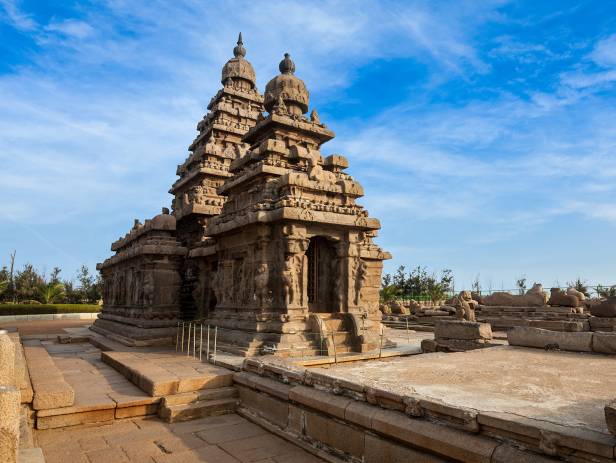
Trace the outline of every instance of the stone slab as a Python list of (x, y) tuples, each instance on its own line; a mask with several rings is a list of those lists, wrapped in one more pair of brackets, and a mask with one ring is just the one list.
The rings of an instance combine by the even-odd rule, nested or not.
[(115, 416), (115, 408), (98, 410), (49, 416), (41, 417), (37, 417), (37, 429), (48, 429), (59, 428), (77, 425), (106, 422), (114, 420)]
[(101, 360), (111, 366), (149, 395), (156, 397), (205, 389), (210, 389), (230, 386), (233, 382), (233, 373), (226, 369), (198, 361), (198, 360), (180, 355), (168, 354), (158, 356), (154, 353), (149, 355), (132, 352), (110, 352), (101, 352)]
[(616, 331), (616, 318), (607, 317), (609, 318), (602, 317), (598, 317), (592, 316), (589, 320), (590, 327), (592, 331), (598, 331), (609, 332)]
[(45, 463), (45, 459), (41, 448), (23, 448), (19, 450), (18, 463)]
[(492, 332), (490, 324), (457, 320), (443, 320), (435, 322), (435, 338), (437, 341), (442, 338), (447, 339), (474, 340), (480, 339), (484, 340), (488, 340), (492, 339)]
[(616, 354), (616, 332), (594, 332), (592, 339), (592, 351), (599, 353), (612, 354)]
[(549, 348), (580, 352), (592, 352), (592, 342), (593, 332), (566, 332), (552, 331), (539, 328), (523, 327), (516, 327), (508, 332), (508, 341), (511, 346), (519, 346), (532, 347), (544, 349)]
[(28, 341), (24, 348), (24, 352), (28, 367), (33, 390), (33, 409), (40, 410), (54, 408), (65, 407), (73, 405), (75, 394), (73, 389), (65, 380), (62, 374), (47, 351), (43, 346), (40, 341)]

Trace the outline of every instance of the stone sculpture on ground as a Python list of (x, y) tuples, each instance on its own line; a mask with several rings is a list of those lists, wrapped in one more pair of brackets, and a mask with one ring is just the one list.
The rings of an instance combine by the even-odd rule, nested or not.
[(551, 288), (551, 293), (550, 297), (548, 301), (548, 305), (555, 306), (562, 306), (575, 308), (580, 307), (582, 301), (578, 295), (569, 292), (565, 293), (559, 288)]
[(222, 69), (222, 88), (207, 106), (210, 111), (198, 125), (199, 134), (189, 149), (191, 153), (177, 171), (179, 178), (170, 191), (174, 196), (172, 214), (163, 214), (142, 225), (137, 222), (129, 234), (111, 246), (116, 254), (99, 266), (105, 286), (103, 310), (93, 329), (129, 344), (152, 344), (169, 340), (179, 319), (207, 318), (209, 323), (218, 327), (219, 347), (245, 355), (259, 354), (265, 348), (287, 355), (300, 355), (319, 350), (319, 337), (327, 334), (322, 327), (339, 327), (350, 335), (345, 338), (349, 349), (361, 351), (379, 346), (380, 328), (379, 293), (382, 261), (391, 257), (372, 242), (381, 224), (355, 201), (363, 195), (362, 186), (345, 171), (349, 161), (338, 153), (323, 157), (319, 147), (335, 135), (321, 121), (314, 109), (307, 118), (309, 94), (303, 81), (294, 75), (295, 65), (287, 53), (280, 65), (280, 74), (267, 84), (264, 98), (256, 90), (254, 70), (245, 57), (241, 34), (232, 59)]
[(542, 284), (536, 283), (524, 295), (516, 295), (506, 292), (496, 292), (482, 298), (482, 304), (488, 306), (499, 306), (522, 307), (545, 306), (548, 300), (548, 298), (543, 289)]
[(602, 301), (598, 304), (594, 304), (590, 306), (590, 310), (592, 315), (597, 317), (606, 318), (616, 318), (616, 297), (609, 297)]

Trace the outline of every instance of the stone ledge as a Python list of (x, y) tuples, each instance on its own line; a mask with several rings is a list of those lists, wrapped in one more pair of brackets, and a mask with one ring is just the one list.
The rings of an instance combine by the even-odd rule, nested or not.
[[(373, 422), (379, 412), (394, 413), (398, 416), (418, 423), (427, 422), (432, 426), (438, 426), (466, 436), (486, 439), (509, 440), (515, 445), (526, 447), (529, 451), (503, 447), (494, 455), (494, 461), (506, 461), (507, 455), (519, 458), (513, 461), (552, 461), (543, 455), (565, 457), (573, 454), (585, 460), (602, 461), (613, 458), (616, 439), (606, 434), (558, 425), (506, 413), (489, 413), (446, 404), (440, 401), (414, 393), (401, 396), (392, 392), (343, 380), (300, 368), (283, 359), (249, 359), (243, 364), (262, 376), (290, 385), (289, 397), (292, 402), (289, 408), (289, 429), (301, 429), (301, 420), (294, 415), (298, 414), (298, 407), (305, 407), (367, 429), (373, 429)], [(242, 385), (256, 384), (251, 377), (257, 375), (246, 372), (242, 377)], [(612, 416), (616, 416), (612, 409), (606, 410)], [(406, 407), (401, 408), (400, 402)], [(414, 419), (409, 417), (429, 419)]]
[(65, 380), (61, 372), (56, 366), (53, 360), (46, 350), (39, 341), (28, 341), (24, 347), (24, 351), (30, 375), (33, 391), (33, 409), (38, 410), (51, 409), (72, 406), (74, 402), (75, 396), (74, 390)]

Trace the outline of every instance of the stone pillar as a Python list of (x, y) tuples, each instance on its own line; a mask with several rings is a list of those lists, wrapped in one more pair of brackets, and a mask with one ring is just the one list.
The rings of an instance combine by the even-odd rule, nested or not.
[(0, 385), (0, 461), (6, 463), (17, 463), (19, 444), (19, 429), (20, 419), (19, 415), (20, 397), (20, 391), (13, 386), (5, 385)]
[(15, 345), (5, 330), (0, 330), (0, 385), (8, 385), (12, 386), (16, 385), (15, 376)]

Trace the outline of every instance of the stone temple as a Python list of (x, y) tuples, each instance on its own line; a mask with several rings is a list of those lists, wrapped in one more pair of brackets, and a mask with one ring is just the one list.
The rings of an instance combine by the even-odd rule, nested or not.
[(313, 109), (309, 113), (309, 93), (304, 82), (295, 75), (295, 64), (287, 53), (279, 65), (280, 73), (267, 83), (263, 97), (257, 89), (254, 69), (247, 60), (241, 33), (232, 57), (222, 68), (222, 87), (210, 102), (206, 116), (197, 124), (198, 135), (189, 148), (189, 156), (177, 169), (178, 180), (171, 186), (172, 212), (164, 207), (162, 213), (142, 223), (136, 220), (132, 229), (110, 247), (115, 254), (98, 266), (104, 280), (104, 306), (92, 329), (129, 345), (148, 345), (175, 342), (178, 321), (201, 319), (218, 329), (218, 349), (246, 356), (274, 352), (283, 356), (326, 354), (334, 341), (337, 351), (362, 352), (379, 347), (381, 329), (379, 295), (383, 260), (392, 257), (373, 242), (381, 224), (355, 201), (363, 195), (363, 187), (345, 171), (350, 164), (343, 155), (322, 155), (321, 146), (335, 136)]

